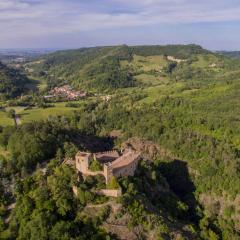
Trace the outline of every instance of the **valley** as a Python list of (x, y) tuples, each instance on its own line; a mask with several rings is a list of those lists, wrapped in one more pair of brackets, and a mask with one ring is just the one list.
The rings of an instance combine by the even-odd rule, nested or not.
[[(239, 59), (206, 50), (197, 45), (135, 46), (122, 45), (113, 47), (98, 47), (52, 52), (40, 55), (21, 63), (18, 69), (13, 69), (11, 65), (0, 64), (0, 175), (3, 180), (0, 184), (0, 192), (6, 193), (0, 199), (1, 215), (4, 219), (9, 216), (5, 210), (9, 204), (16, 202), (16, 206), (9, 219), (9, 224), (0, 223), (0, 239), (27, 239), (34, 235), (34, 231), (42, 231), (42, 239), (47, 239), (48, 229), (54, 236), (58, 228), (65, 227), (66, 239), (76, 238), (79, 232), (85, 233), (83, 240), (95, 235), (97, 239), (124, 239), (130, 234), (135, 239), (207, 239), (218, 240), (239, 239), (240, 233), (239, 195), (240, 177), (240, 63)], [(122, 189), (123, 195), (117, 199), (94, 194), (94, 191), (107, 187), (101, 176), (91, 176), (81, 180), (73, 167), (63, 164), (66, 160), (74, 161), (77, 151), (96, 153), (100, 151), (115, 150), (120, 152), (127, 146), (142, 153), (142, 157), (135, 173), (130, 176), (118, 176), (114, 184)], [(19, 190), (7, 192), (10, 183), (15, 184)], [(73, 185), (78, 187), (78, 195), (74, 196), (72, 189)], [(45, 218), (55, 227), (47, 226)], [(46, 172), (41, 171), (43, 162)], [(125, 234), (121, 236), (121, 226)], [(24, 208), (23, 216), (20, 212)], [(98, 164), (94, 162), (96, 169)]]

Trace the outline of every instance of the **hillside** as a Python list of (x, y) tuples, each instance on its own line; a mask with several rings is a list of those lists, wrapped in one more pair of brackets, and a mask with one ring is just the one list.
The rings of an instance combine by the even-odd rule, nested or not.
[(0, 99), (6, 99), (16, 97), (22, 94), (24, 91), (28, 82), (28, 79), (18, 71), (13, 69), (8, 68), (8, 67), (0, 62)]
[(219, 51), (218, 53), (228, 57), (239, 59), (240, 57), (240, 52), (238, 51)]
[(78, 88), (86, 88), (92, 90), (99, 90), (112, 89), (136, 86), (139, 84), (146, 74), (152, 77), (155, 75), (160, 78), (165, 74), (160, 74), (160, 72), (169, 62), (166, 56), (170, 56), (174, 59), (192, 59), (192, 57), (198, 54), (207, 54), (207, 51), (196, 45), (178, 45), (156, 46), (144, 46), (130, 47), (126, 45), (121, 46), (109, 47), (84, 48), (77, 50), (61, 51), (44, 56), (38, 61), (30, 63), (25, 66), (26, 69), (30, 69), (33, 74), (38, 77), (47, 78), (49, 87), (65, 83), (69, 83)]
[[(1, 146), (6, 147), (9, 157), (0, 156), (1, 165), (0, 172), (0, 204), (1, 208), (0, 217), (0, 239), (36, 239), (36, 232), (38, 232), (38, 239), (78, 239), (81, 233), (81, 239), (125, 239), (130, 235), (132, 240), (139, 239), (139, 235), (144, 239), (153, 239), (164, 237), (170, 238), (185, 237), (189, 240), (199, 236), (199, 232), (195, 228), (192, 218), (198, 218), (191, 214), (188, 207), (171, 189), (167, 179), (162, 175), (162, 162), (154, 162), (144, 159), (140, 162), (134, 178), (123, 177), (117, 180), (125, 194), (116, 199), (97, 195), (94, 191), (106, 186), (102, 176), (88, 177), (84, 180), (79, 181), (74, 167), (70, 167), (64, 164), (62, 160), (74, 157), (78, 148), (90, 151), (103, 150), (111, 148), (109, 139), (81, 134), (79, 130), (73, 127), (70, 119), (65, 119), (63, 123), (56, 118), (46, 122), (26, 124), (17, 129), (11, 128), (5, 128), (0, 135)], [(178, 183), (188, 183), (191, 191), (191, 181), (187, 175)], [(15, 187), (14, 192), (10, 192), (11, 176), (15, 177)], [(73, 184), (78, 187), (78, 195), (74, 196), (72, 189)], [(183, 165), (182, 170), (187, 171)]]
[[(240, 153), (240, 61), (205, 50), (195, 45), (143, 46), (131, 47), (125, 46), (87, 48), (76, 50), (61, 51), (43, 56), (35, 61), (24, 65), (28, 74), (47, 82), (49, 88), (67, 83), (94, 94), (74, 102), (58, 102), (54, 100), (42, 104), (41, 93), (31, 99), (31, 106), (28, 101), (17, 100), (23, 107), (12, 106), (21, 118), (21, 125), (16, 129), (0, 119), (0, 150), (2, 188), (0, 182), (0, 191), (4, 192), (0, 201), (3, 210), (0, 215), (10, 222), (0, 223), (3, 239), (32, 239), (36, 232), (41, 233), (40, 239), (76, 239), (82, 234), (84, 239), (121, 239), (122, 232), (130, 239), (170, 239), (238, 240), (240, 236), (240, 169), (239, 165)], [(77, 150), (96, 152), (114, 148), (120, 150), (125, 146), (133, 148), (141, 152), (144, 156), (134, 177), (117, 179), (123, 191), (123, 197), (116, 199), (106, 199), (97, 197), (90, 192), (103, 184), (100, 177), (85, 179), (78, 186), (80, 193), (77, 198), (73, 195), (71, 187), (76, 179), (75, 172), (70, 168), (61, 164), (64, 159), (73, 157)], [(17, 188), (9, 194), (6, 187), (16, 182)], [(16, 201), (16, 207), (9, 218), (8, 207)]]

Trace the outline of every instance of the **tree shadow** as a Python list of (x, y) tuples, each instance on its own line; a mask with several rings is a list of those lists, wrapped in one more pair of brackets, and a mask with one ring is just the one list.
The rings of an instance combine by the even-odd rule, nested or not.
[(188, 168), (187, 164), (188, 163), (177, 159), (171, 162), (163, 162), (160, 164), (159, 169), (161, 173), (167, 180), (171, 190), (173, 191), (175, 195), (177, 195), (179, 199), (183, 202), (188, 205), (189, 209), (188, 214), (188, 219), (197, 223), (200, 219), (198, 214), (197, 213), (197, 208), (199, 205), (194, 195), (196, 188), (190, 177)]
[(92, 152), (100, 152), (112, 150), (114, 146), (114, 139), (110, 137), (102, 137), (91, 135), (87, 135), (79, 134), (73, 138), (75, 143), (79, 148), (79, 149), (84, 148), (81, 150), (84, 150)]

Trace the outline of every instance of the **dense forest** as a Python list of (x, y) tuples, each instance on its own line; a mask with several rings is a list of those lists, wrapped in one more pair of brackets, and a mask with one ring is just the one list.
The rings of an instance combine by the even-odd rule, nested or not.
[(6, 99), (16, 97), (20, 95), (24, 92), (25, 88), (25, 86), (28, 82), (28, 80), (26, 76), (22, 75), (19, 71), (12, 69), (9, 68), (5, 65), (0, 62), (0, 99)]

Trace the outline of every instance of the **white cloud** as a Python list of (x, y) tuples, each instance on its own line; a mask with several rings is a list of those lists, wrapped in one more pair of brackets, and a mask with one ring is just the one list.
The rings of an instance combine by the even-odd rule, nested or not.
[[(96, 30), (109, 28), (147, 26), (155, 24), (177, 24), (186, 23), (211, 22), (240, 21), (240, 4), (236, 4), (236, 0), (218, 0), (210, 1), (204, 0), (200, 1), (184, 0), (102, 0), (100, 4), (98, 0), (93, 0), (93, 2), (66, 0), (42, 0), (40, 1), (0, 0), (0, 26), (1, 36), (0, 43), (6, 41), (10, 38), (28, 37), (49, 36), (58, 34), (67, 33)], [(119, 8), (121, 11), (117, 11)]]
[(22, 2), (17, 0), (1, 0), (0, 3), (0, 11), (5, 10), (21, 10), (29, 6), (28, 5), (26, 2)]

